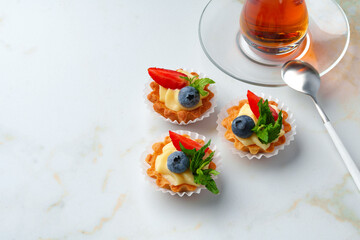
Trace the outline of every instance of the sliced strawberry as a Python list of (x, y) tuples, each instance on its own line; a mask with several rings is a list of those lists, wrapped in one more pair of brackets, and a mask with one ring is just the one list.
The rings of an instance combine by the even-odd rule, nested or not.
[(187, 77), (187, 75), (173, 70), (169, 70), (160, 68), (149, 68), (148, 71), (149, 74), (154, 81), (160, 85), (165, 88), (174, 89), (180, 89), (188, 85), (188, 81), (180, 77)]
[[(260, 114), (258, 105), (257, 105), (261, 98), (259, 97), (249, 90), (247, 92), (247, 96), (250, 107), (250, 108), (256, 117), (259, 118)], [(270, 110), (275, 121), (277, 120), (278, 116), (278, 114), (274, 108), (273, 108), (269, 105)]]
[[(181, 151), (180, 144), (181, 143), (184, 147), (185, 148), (190, 150), (196, 148), (194, 149), (199, 150), (203, 145), (191, 139), (176, 133), (171, 131), (169, 131), (169, 135), (171, 139), (173, 144), (178, 151)], [(204, 151), (207, 152), (209, 148), (208, 148)]]
[(247, 92), (247, 96), (250, 108), (255, 116), (256, 116), (258, 119), (260, 115), (258, 106), (257, 105), (259, 101), (261, 98), (259, 97), (249, 90)]

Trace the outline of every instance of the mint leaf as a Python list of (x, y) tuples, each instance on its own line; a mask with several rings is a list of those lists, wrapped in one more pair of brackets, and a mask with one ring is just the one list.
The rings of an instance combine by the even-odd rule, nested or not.
[(253, 129), (251, 130), (254, 131), (256, 133), (259, 138), (266, 142), (267, 142), (268, 137), (268, 133), (266, 130), (266, 126), (269, 124), (274, 123), (274, 120), (269, 107), (268, 100), (264, 100), (266, 101), (264, 103), (262, 99), (260, 99), (257, 105), (258, 105), (259, 109), (260, 116), (259, 117), (257, 123)]
[(211, 169), (202, 169), (206, 166), (212, 161), (215, 152), (211, 152), (208, 157), (204, 158), (205, 154), (205, 150), (210, 146), (211, 142), (209, 139), (208, 143), (203, 146), (202, 146), (197, 152), (195, 148), (191, 150), (184, 148), (184, 147), (180, 142), (180, 147), (183, 152), (190, 158), (190, 169), (194, 176), (194, 181), (196, 184), (200, 184), (205, 186), (208, 190), (215, 194), (219, 194), (219, 191), (214, 180), (213, 181), (212, 176), (218, 175), (220, 173), (218, 171)]
[(269, 133), (265, 125), (261, 125), (264, 127), (258, 129), (254, 131), (261, 142), (266, 144), (269, 143)]
[(268, 101), (269, 100), (265, 100), (264, 103), (261, 98), (260, 101), (258, 103), (259, 111), (260, 115), (258, 121), (259, 124), (262, 125), (266, 125), (275, 122), (273, 116), (272, 116)]
[(190, 78), (186, 76), (187, 77), (182, 76), (178, 76), (181, 78), (187, 81), (191, 84), (197, 77), (198, 76), (195, 76), (191, 78)]
[(200, 78), (200, 79), (196, 76), (191, 78), (187, 77), (181, 77), (183, 76), (179, 77), (186, 80), (191, 84), (188, 86), (191, 86), (198, 90), (200, 94), (200, 95), (204, 96), (208, 95), (208, 92), (204, 90), (204, 89), (206, 85), (215, 83), (216, 82), (209, 78)]
[(189, 85), (197, 89), (202, 96), (206, 96), (208, 93), (208, 92), (204, 90), (204, 89), (207, 84), (211, 84), (215, 83), (212, 79), (208, 78), (203, 78), (199, 79), (196, 79)]
[(183, 146), (181, 142), (179, 142), (180, 147), (181, 151), (185, 153), (188, 157), (193, 157), (194, 153), (195, 155), (196, 150), (195, 148), (193, 149), (187, 149)]
[(206, 169), (202, 170), (204, 173), (205, 174), (211, 174), (215, 176), (219, 174), (221, 174), (217, 171), (212, 169)]
[(203, 168), (211, 162), (214, 155), (214, 152), (211, 152), (209, 156), (204, 160), (199, 168), (202, 169)]
[(264, 103), (261, 98), (258, 103), (259, 111), (260, 115), (258, 119), (258, 121), (254, 128), (253, 127), (252, 131), (255, 132), (260, 141), (265, 144), (271, 143), (273, 141), (278, 138), (280, 132), (282, 128), (282, 111), (280, 111), (277, 121), (275, 122), (270, 110), (269, 105), (267, 100), (266, 99)]
[(197, 169), (201, 169), (202, 164), (204, 160), (203, 159), (204, 155), (205, 157), (205, 150), (210, 146), (211, 142), (211, 140), (209, 140), (208, 143), (203, 146), (202, 147), (202, 148), (195, 152), (194, 156), (191, 161), (190, 164), (190, 170), (195, 174)]
[(210, 174), (205, 174), (204, 172), (198, 175), (194, 175), (194, 181), (199, 184), (205, 185), (206, 188), (211, 192), (218, 195), (219, 191), (217, 187), (216, 183), (212, 178)]
[(280, 111), (278, 118), (274, 125), (270, 125), (267, 127), (268, 131), (268, 135), (269, 137), (268, 141), (271, 142), (278, 138), (279, 136), (279, 134), (282, 128), (282, 111)]
[(208, 190), (214, 194), (218, 194), (219, 192), (218, 188), (217, 187), (216, 183), (212, 178), (211, 181), (210, 179), (206, 185), (205, 183), (205, 186)]

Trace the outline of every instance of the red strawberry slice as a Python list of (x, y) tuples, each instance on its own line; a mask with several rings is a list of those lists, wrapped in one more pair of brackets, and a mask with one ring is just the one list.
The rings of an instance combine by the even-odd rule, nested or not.
[[(261, 98), (259, 97), (249, 90), (247, 92), (247, 96), (250, 108), (256, 117), (259, 118), (260, 114), (258, 105), (257, 105)], [(269, 105), (270, 110), (275, 121), (278, 119), (278, 114), (274, 108), (273, 108)]]
[[(181, 143), (184, 147), (185, 148), (190, 150), (196, 148), (194, 149), (199, 150), (203, 145), (191, 139), (176, 133), (171, 131), (169, 131), (169, 135), (171, 139), (173, 144), (178, 151), (181, 151), (180, 144)], [(209, 148), (208, 148), (204, 151), (207, 152)]]
[(174, 89), (180, 89), (188, 85), (188, 81), (180, 77), (187, 77), (187, 75), (173, 70), (164, 69), (160, 68), (149, 68), (148, 71), (149, 74), (154, 81), (160, 85), (165, 88)]

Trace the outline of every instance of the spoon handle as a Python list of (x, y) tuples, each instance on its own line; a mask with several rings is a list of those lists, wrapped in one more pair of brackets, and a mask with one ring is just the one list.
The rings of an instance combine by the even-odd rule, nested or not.
[(324, 124), (332, 140), (343, 160), (355, 183), (359, 190), (360, 190), (360, 173), (356, 165), (348, 152), (340, 139), (337, 134), (330, 121), (328, 121), (324, 123)]
[(359, 191), (360, 191), (360, 173), (356, 165), (348, 152), (343, 144), (341, 140), (338, 136), (329, 119), (326, 115), (322, 108), (318, 105), (316, 97), (311, 96), (316, 107), (318, 111), (331, 138), (336, 148), (343, 160)]

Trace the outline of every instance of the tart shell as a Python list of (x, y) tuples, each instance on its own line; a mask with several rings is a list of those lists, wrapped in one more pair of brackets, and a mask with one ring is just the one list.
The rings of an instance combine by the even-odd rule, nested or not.
[[(188, 184), (175, 185), (171, 185), (168, 180), (167, 180), (163, 177), (161, 173), (158, 173), (155, 169), (155, 161), (158, 156), (162, 154), (162, 150), (165, 145), (171, 142), (170, 136), (166, 136), (163, 142), (158, 142), (152, 145), (152, 148), (154, 152), (152, 154), (148, 154), (145, 160), (150, 166), (150, 167), (147, 171), (147, 175), (155, 179), (156, 179), (156, 183), (159, 187), (163, 188), (168, 189), (174, 192), (186, 192), (193, 191), (197, 189), (197, 186), (192, 185)], [(216, 164), (212, 162), (210, 162), (209, 168), (216, 170)], [(204, 141), (200, 139), (195, 139), (195, 141), (201, 144), (204, 144)], [(184, 134), (183, 136), (190, 138), (190, 136)]]
[(232, 152), (242, 157), (247, 157), (250, 159), (255, 158), (259, 159), (264, 156), (268, 158), (275, 155), (293, 140), (296, 133), (296, 127), (295, 120), (291, 112), (288, 107), (277, 99), (275, 99), (262, 93), (261, 96), (264, 99), (268, 99), (270, 104), (274, 105), (281, 109), (283, 113), (283, 129), (286, 133), (275, 142), (271, 143), (269, 148), (265, 150), (254, 144), (246, 146), (239, 141), (235, 136), (231, 129), (231, 125), (233, 120), (237, 117), (239, 111), (244, 104), (248, 103), (246, 96), (232, 101), (223, 108), (218, 115), (217, 126), (218, 132), (222, 139), (226, 140), (226, 144), (232, 145)]
[[(160, 117), (166, 121), (176, 124), (181, 125), (186, 125), (200, 121), (209, 116), (213, 113), (216, 106), (216, 100), (215, 102), (216, 94), (216, 88), (215, 84), (207, 85), (204, 89), (210, 93), (206, 97), (202, 99), (202, 106), (192, 110), (186, 110), (174, 111), (166, 107), (164, 103), (159, 100), (159, 85), (151, 79), (145, 86), (144, 92), (145, 94), (145, 102), (151, 112), (155, 115)], [(180, 68), (180, 69), (190, 73), (195, 76), (197, 76), (200, 78), (205, 78), (207, 77), (204, 73), (199, 73), (199, 74), (192, 69)]]
[[(146, 181), (154, 187), (158, 191), (172, 195), (176, 195), (180, 197), (187, 196), (191, 196), (194, 194), (199, 194), (202, 190), (207, 188), (205, 186), (201, 185), (197, 187), (192, 185), (187, 184), (183, 184), (178, 186), (174, 186), (169, 183), (166, 179), (156, 172), (154, 167), (155, 163), (156, 156), (162, 153), (162, 150), (165, 145), (171, 141), (168, 132), (163, 134), (158, 138), (157, 138), (153, 144), (147, 146), (145, 150), (142, 154), (140, 159), (140, 163), (141, 171)], [(212, 162), (211, 168), (215, 169), (221, 173), (222, 169), (222, 162), (220, 153), (216, 146), (212, 142), (209, 148), (216, 153), (214, 154)], [(184, 130), (177, 130), (173, 132), (183, 135), (190, 136), (190, 138), (199, 142), (200, 143), (204, 143), (208, 141), (206, 137), (195, 132), (188, 131)], [(218, 177), (218, 175), (212, 177), (215, 181)]]
[[(269, 148), (265, 150), (254, 144), (246, 146), (240, 142), (232, 131), (232, 122), (237, 116), (240, 110), (244, 104), (248, 103), (248, 99), (243, 99), (245, 100), (241, 100), (237, 106), (230, 107), (226, 112), (230, 115), (224, 119), (221, 124), (226, 128), (225, 137), (228, 141), (234, 142), (234, 147), (239, 150), (247, 152), (249, 152), (252, 154), (256, 154), (260, 152), (273, 152), (276, 145), (277, 146), (283, 144), (286, 142), (286, 136), (284, 135), (279, 138), (278, 141), (274, 142), (271, 143)], [(283, 115), (282, 123), (283, 125), (283, 129), (286, 133), (290, 131), (291, 130), (291, 126), (286, 120), (288, 116), (287, 112), (286, 111), (282, 111)], [(269, 104), (277, 106), (279, 105), (277, 103), (273, 101), (269, 101)]]
[(150, 83), (150, 87), (152, 88), (152, 92), (147, 96), (148, 100), (153, 103), (153, 107), (154, 111), (158, 113), (164, 117), (173, 121), (188, 123), (190, 121), (192, 121), (198, 118), (204, 113), (211, 108), (212, 105), (210, 101), (214, 96), (214, 93), (209, 90), (207, 85), (204, 89), (209, 92), (208, 96), (202, 99), (202, 104), (200, 107), (190, 111), (186, 110), (174, 111), (170, 109), (167, 108), (164, 103), (159, 100), (160, 96), (159, 95), (159, 84), (158, 84), (154, 81)]

